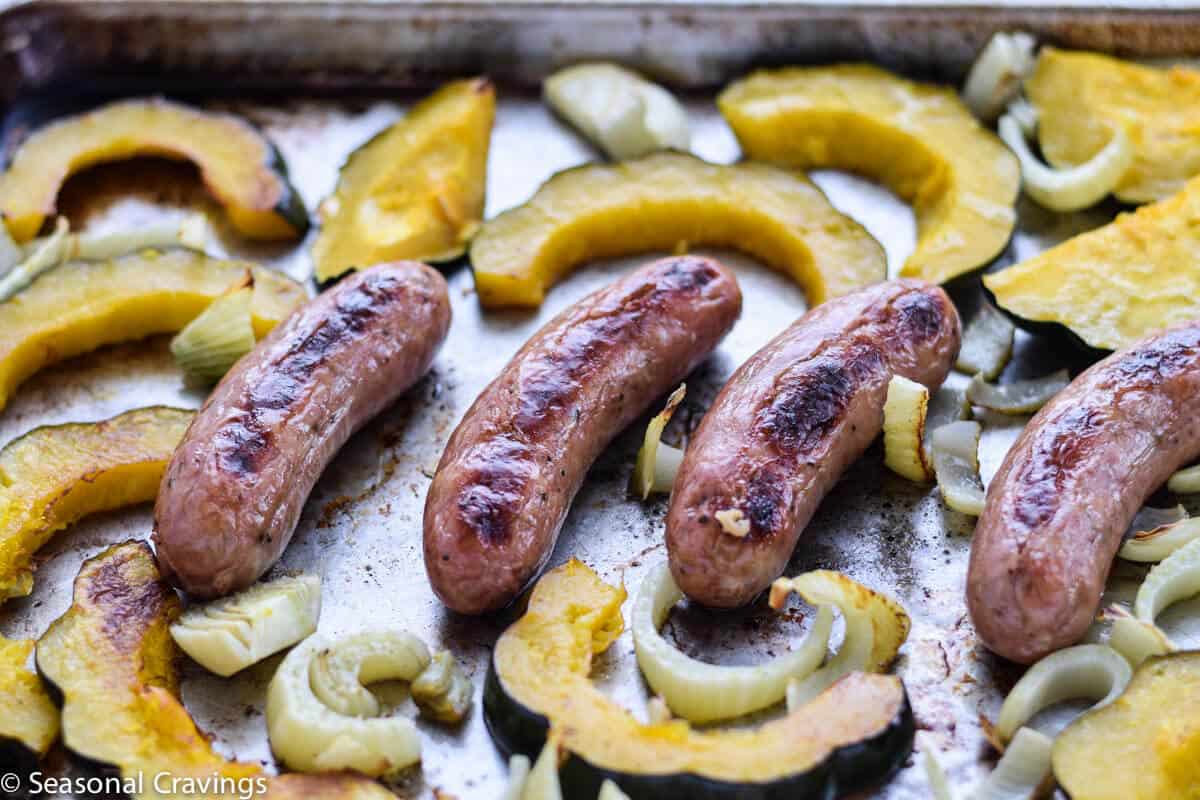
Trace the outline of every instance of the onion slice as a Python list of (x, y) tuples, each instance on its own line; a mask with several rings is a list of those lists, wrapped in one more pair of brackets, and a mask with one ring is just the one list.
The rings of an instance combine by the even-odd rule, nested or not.
[(648, 424), (642, 446), (638, 453), (630, 487), (631, 493), (644, 501), (653, 493), (669, 493), (673, 486), (675, 477), (683, 457), (683, 450), (661, 443), (662, 433), (686, 395), (686, 384), (681, 384), (669, 397), (663, 410), (653, 417)]
[(614, 159), (636, 158), (661, 149), (687, 150), (691, 144), (687, 111), (670, 92), (623, 67), (610, 63), (585, 63), (559, 70), (544, 80), (544, 95), (548, 104), (586, 137)]
[(1107, 145), (1088, 161), (1072, 168), (1059, 170), (1045, 166), (1030, 150), (1020, 123), (1006, 113), (999, 118), (998, 129), (1000, 137), (1013, 151), (1020, 162), (1023, 188), (1026, 194), (1044, 208), (1061, 212), (1075, 211), (1093, 206), (1109, 194), (1132, 165), (1134, 157), (1134, 147), (1124, 126), (1118, 126)]
[(659, 633), (672, 608), (683, 596), (672, 577), (667, 564), (663, 563), (652, 570), (640, 586), (633, 613), (633, 635), (637, 661), (650, 687), (661, 696), (673, 713), (692, 722), (700, 723), (732, 718), (763, 709), (784, 699), (789, 679), (807, 676), (815, 671), (825, 657), (833, 620), (831, 607), (821, 605), (812, 628), (798, 648), (762, 664), (751, 666), (712, 665), (687, 657)]
[(1138, 590), (1134, 606), (1134, 614), (1138, 619), (1151, 624), (1164, 609), (1177, 602), (1200, 593), (1200, 538), (1180, 547), (1151, 569)]
[(0, 222), (0, 277), (4, 276), (20, 263), (24, 256), (24, 252), (21, 246), (14, 241), (8, 231), (7, 226)]
[(1150, 563), (1162, 561), (1184, 546), (1200, 538), (1200, 518), (1188, 518), (1137, 532), (1123, 543), (1117, 555), (1125, 560), (1144, 563)]
[(926, 439), (931, 438), (931, 432), (937, 428), (952, 422), (971, 419), (972, 409), (964, 390), (943, 386), (930, 398), (927, 410), (925, 423)]
[(1164, 632), (1155, 625), (1136, 618), (1118, 606), (1112, 606), (1102, 613), (1102, 619), (1112, 621), (1108, 645), (1122, 655), (1129, 663), (1135, 669), (1148, 658), (1173, 652), (1177, 649)]
[(993, 380), (1001, 373), (1012, 357), (1016, 325), (989, 303), (984, 303), (975, 316), (964, 329), (961, 346), (955, 368), (959, 371), (969, 375), (980, 374), (988, 380)]
[(1020, 129), (1027, 139), (1033, 138), (1036, 134), (1040, 116), (1039, 109), (1022, 96), (1018, 96), (1009, 103), (1007, 113), (1018, 125)]
[(521, 800), (522, 792), (529, 774), (531, 767), (530, 759), (526, 756), (521, 754), (513, 754), (509, 760), (509, 776), (506, 788), (499, 800)]
[(1049, 787), (1053, 739), (1030, 727), (1021, 727), (1013, 737), (996, 767), (973, 793), (973, 800), (1025, 800), (1039, 795)]
[(1062, 369), (1040, 378), (1017, 381), (1000, 385), (988, 383), (978, 374), (971, 381), (967, 390), (968, 400), (974, 405), (1004, 414), (1015, 415), (1033, 414), (1070, 383), (1069, 373), (1066, 369)]
[(1200, 464), (1175, 472), (1167, 482), (1168, 491), (1178, 494), (1200, 493)]
[(944, 768), (932, 750), (923, 749), (922, 758), (922, 763), (927, 780), (929, 784), (930, 796), (935, 800), (954, 800)]
[(170, 343), (170, 350), (188, 385), (200, 387), (216, 384), (234, 364), (254, 348), (256, 342), (251, 311), (254, 292), (249, 272), (241, 288), (234, 288), (217, 298), (175, 336)]
[(926, 418), (930, 394), (926, 386), (896, 374), (889, 382), (883, 413), (883, 441), (885, 465), (894, 472), (915, 482), (926, 483), (934, 479), (933, 469), (926, 456), (923, 443)]
[(977, 421), (957, 421), (936, 428), (931, 434), (930, 450), (938, 485), (944, 502), (952, 510), (976, 517), (981, 514), (984, 506), (985, 496), (979, 474), (978, 448), (982, 427)]
[(624, 793), (612, 780), (606, 779), (602, 784), (598, 795), (597, 800), (630, 800), (629, 796)]
[(996, 32), (989, 40), (972, 65), (962, 91), (963, 100), (975, 115), (986, 122), (991, 122), (1004, 110), (1020, 90), (1023, 82), (1032, 72), (1035, 64), (1034, 49), (1037, 41), (1030, 34), (1019, 32)]
[(36, 240), (36, 244), (25, 255), (21, 262), (9, 270), (0, 280), (0, 302), (5, 302), (27, 287), (42, 274), (57, 267), (67, 259), (69, 244), (69, 224), (65, 217), (58, 217), (53, 233), (42, 239)]
[(1008, 743), (1020, 727), (1045, 708), (1069, 699), (1085, 698), (1098, 700), (1092, 708), (1099, 708), (1109, 704), (1120, 695), (1132, 676), (1132, 670), (1127, 660), (1112, 647), (1098, 644), (1086, 644), (1070, 647), (1053, 653), (1034, 664), (1022, 677), (1004, 701), (994, 731), (1001, 743)]
[(558, 772), (558, 744), (552, 736), (547, 738), (544, 746), (523, 784), (520, 796), (521, 800), (562, 800), (562, 792)]
[(842, 613), (845, 624), (844, 639), (836, 654), (820, 669), (804, 678), (789, 680), (786, 692), (788, 711), (792, 710), (807, 702), (845, 675), (855, 671), (882, 672), (894, 661), (911, 628), (911, 621), (904, 609), (892, 599), (854, 581), (841, 573), (828, 570), (816, 570), (791, 578), (779, 578), (771, 586), (769, 602), (773, 608), (781, 608), (790, 592), (796, 592), (810, 604), (818, 606), (837, 606)]

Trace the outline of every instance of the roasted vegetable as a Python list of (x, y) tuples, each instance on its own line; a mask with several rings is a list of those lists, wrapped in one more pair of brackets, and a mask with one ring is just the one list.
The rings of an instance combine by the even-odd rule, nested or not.
[(894, 472), (915, 482), (924, 483), (932, 481), (934, 477), (933, 467), (926, 454), (924, 446), (925, 427), (930, 395), (927, 387), (896, 374), (889, 383), (883, 414), (883, 442), (886, 466)]
[(670, 493), (683, 456), (683, 450), (664, 444), (661, 440), (662, 433), (686, 395), (686, 384), (681, 384), (669, 397), (663, 409), (650, 420), (637, 456), (630, 487), (631, 493), (642, 500), (647, 500), (651, 493)]
[(1059, 784), (1073, 800), (1159, 800), (1194, 797), (1200, 782), (1200, 652), (1182, 652), (1148, 660), (1138, 668), (1123, 694), (1107, 707), (1086, 713), (1074, 721), (1055, 740), (1052, 756), (1053, 772)]
[(811, 305), (885, 278), (886, 260), (882, 248), (858, 223), (837, 211), (815, 185), (800, 175), (763, 164), (714, 165), (681, 153), (661, 153), (614, 165), (591, 164), (561, 172), (545, 182), (528, 202), (485, 223), (469, 249), (480, 300), (486, 307), (537, 307), (547, 289), (584, 261), (691, 245), (731, 247), (746, 251), (795, 279), (805, 290)]
[(842, 612), (845, 626), (842, 643), (834, 656), (820, 669), (808, 676), (792, 678), (787, 686), (787, 705), (789, 710), (794, 710), (811, 701), (819, 694), (844, 676), (853, 672), (883, 672), (893, 663), (911, 628), (911, 620), (901, 606), (890, 598), (854, 581), (841, 573), (828, 570), (815, 570), (790, 578), (779, 578), (771, 585), (770, 604), (776, 609), (781, 608), (789, 592), (796, 592), (812, 605), (835, 606)]
[(1125, 126), (1119, 122), (1112, 130), (1107, 144), (1089, 160), (1074, 167), (1055, 169), (1046, 167), (1029, 148), (1022, 122), (1012, 115), (1006, 114), (999, 119), (998, 131), (1001, 138), (1016, 155), (1020, 163), (1023, 192), (1043, 208), (1061, 212), (1070, 212), (1088, 208), (1100, 202), (1114, 190), (1134, 160), (1134, 148)]
[(544, 97), (549, 105), (613, 159), (637, 158), (664, 149), (687, 151), (691, 143), (686, 109), (667, 90), (632, 71), (613, 63), (595, 62), (574, 65), (557, 71), (543, 82)]
[(414, 680), (430, 662), (428, 650), (420, 640), (402, 631), (371, 631), (352, 635), (332, 642), (319, 635), (311, 636), (288, 653), (268, 687), (267, 722), (272, 751), (290, 768), (304, 773), (348, 769), (372, 776), (391, 775), (420, 761), (421, 746), (413, 721), (403, 717), (380, 717), (381, 709), (363, 685), (383, 680)]
[(825, 67), (790, 68), (759, 72), (730, 86), (718, 97), (718, 105), (735, 132), (745, 156), (800, 169), (833, 168), (855, 172), (883, 183), (914, 207), (918, 226), (917, 246), (902, 269), (902, 274), (941, 283), (990, 263), (1005, 249), (1016, 224), (1015, 204), (1021, 177), (1015, 157), (992, 133), (980, 125), (951, 89), (908, 81), (868, 64), (848, 64)]
[(1104, 149), (1116, 129), (1127, 128), (1134, 150), (1133, 160), (1116, 185), (1115, 195), (1123, 202), (1138, 203), (1160, 200), (1180, 190), (1191, 176), (1200, 175), (1200, 71), (1179, 67), (1164, 69), (1140, 65), (1096, 53), (1067, 51), (1046, 47), (1041, 50), (1033, 73), (1025, 85), (1025, 92), (1038, 110), (1038, 137), (1043, 155), (1056, 167), (1072, 167), (1089, 161)]
[(992, 384), (985, 381), (981, 375), (976, 375), (969, 384), (967, 390), (967, 399), (973, 405), (1003, 414), (1014, 415), (1022, 415), (1033, 414), (1071, 383), (1067, 369), (1062, 369), (1036, 379), (1020, 380), (1005, 384)]
[(695, 731), (682, 719), (645, 724), (606, 697), (588, 678), (593, 657), (606, 650), (621, 633), (623, 590), (605, 584), (583, 563), (573, 561), (544, 575), (532, 592), (525, 615), (504, 633), (496, 644), (484, 694), (484, 709), (490, 732), (505, 752), (539, 753), (549, 732), (567, 755), (560, 771), (565, 797), (595, 797), (605, 779), (612, 779), (634, 800), (653, 798), (828, 798), (837, 794), (863, 790), (881, 781), (906, 759), (912, 746), (913, 722), (902, 683), (893, 676), (850, 674), (797, 711), (753, 729)]
[(1200, 492), (1200, 465), (1195, 465), (1176, 472), (1170, 478), (1167, 485), (1169, 491), (1181, 494), (1195, 493)]
[(984, 277), (984, 284), (1000, 307), (1036, 331), (1047, 323), (1064, 326), (1091, 348), (1111, 350), (1130, 345), (1154, 331), (1200, 317), (1200, 271), (1193, 267), (1195, 253), (1200, 247), (1200, 228), (1193, 223), (1200, 214), (1200, 178), (1171, 198), (1118, 216), (1112, 223), (1077, 236), (1016, 265)]
[(316, 279), (322, 283), (347, 271), (394, 260), (444, 261), (459, 257), (479, 226), (484, 210), (487, 159), (495, 108), (495, 88), (484, 78), (451, 82), (414, 107), (406, 116), (353, 152), (342, 167), (336, 191), (320, 205), (321, 229), (312, 251)]
[[(62, 698), (62, 740), (69, 751), (85, 760), (115, 769), (125, 778), (145, 777), (140, 798), (162, 798), (207, 791), (188, 787), (187, 781), (221, 781), (226, 790), (212, 794), (252, 794), (278, 800), (319, 796), (325, 800), (372, 800), (393, 796), (370, 780), (352, 775), (267, 777), (258, 763), (231, 762), (218, 755), (187, 713), (178, 696), (179, 677), (176, 668), (178, 652), (167, 630), (181, 608), (174, 591), (162, 580), (148, 545), (130, 542), (110, 548), (84, 564), (75, 582), (74, 603), (37, 643), (37, 668)], [(154, 782), (153, 775), (168, 775), (176, 784)]]
[(1012, 322), (989, 303), (984, 303), (978, 312), (966, 326), (963, 332), (962, 343), (955, 366), (958, 371), (971, 375), (981, 375), (988, 380), (995, 380), (1011, 359), (1013, 348), (1015, 330)]
[(0, 602), (32, 592), (34, 554), (57, 532), (90, 514), (154, 500), (166, 465), (193, 417), (190, 411), (161, 407), (133, 410), (101, 422), (40, 427), (7, 444), (0, 452)]
[(1178, 548), (1151, 569), (1137, 592), (1134, 608), (1135, 617), (1147, 623), (1153, 624), (1164, 609), (1178, 602), (1200, 593), (1200, 540), (1195, 539)]
[(192, 659), (217, 675), (230, 676), (304, 639), (316, 631), (321, 605), (321, 583), (317, 576), (302, 576), (297, 578), (284, 577), (268, 583), (257, 584), (242, 592), (210, 603), (190, 608), (170, 629), (173, 639)]
[(69, 225), (65, 217), (59, 217), (56, 221), (53, 232), (44, 239), (35, 241), (29, 255), (25, 257), (0, 279), (0, 303), (7, 301), (28, 286), (42, 274), (57, 267), (65, 260), (70, 242), (69, 235)]
[(425, 717), (442, 723), (457, 724), (464, 720), (471, 707), (474, 687), (471, 681), (461, 669), (450, 652), (443, 650), (434, 654), (429, 664), (411, 684), (412, 699)]
[(0, 764), (8, 771), (27, 772), (33, 770), (57, 738), (59, 731), (59, 711), (51, 700), (41, 679), (28, 664), (35, 643), (30, 640), (10, 640), (0, 636)]
[(111, 344), (180, 330), (250, 270), (254, 281), (254, 295), (251, 305), (255, 332), (260, 338), (307, 298), (303, 287), (280, 273), (243, 262), (215, 259), (191, 251), (180, 250), (163, 253), (149, 251), (102, 262), (71, 262), (44, 274), (10, 301), (0, 304), (0, 409), (22, 381), (46, 365)]
[(137, 99), (111, 103), (79, 116), (66, 118), (37, 131), (20, 145), (0, 180), (0, 210), (14, 239), (23, 243), (37, 234), (45, 217), (54, 213), (57, 194), (68, 176), (93, 165), (148, 155), (193, 161), (207, 187), (225, 209), (235, 227), (247, 237), (265, 239), (296, 238), (308, 228), (308, 218), (301, 199), (288, 182), (284, 164), (271, 143), (248, 123), (231, 115), (207, 112), (159, 99)]
[(981, 514), (984, 506), (985, 495), (979, 474), (978, 448), (982, 427), (979, 422), (964, 420), (945, 424), (933, 429), (930, 436), (929, 451), (939, 489), (945, 504), (954, 511), (976, 517)]
[(671, 711), (692, 722), (703, 723), (741, 716), (773, 705), (784, 699), (789, 681), (807, 677), (819, 667), (825, 656), (833, 621), (832, 606), (822, 605), (811, 628), (799, 646), (765, 663), (749, 666), (714, 665), (688, 657), (659, 633), (673, 607), (683, 596), (664, 561), (644, 579), (635, 603), (633, 622), (633, 636), (638, 664), (650, 687), (661, 696)]
[(1148, 563), (1161, 561), (1179, 549), (1200, 537), (1200, 517), (1182, 519), (1145, 530), (1138, 530), (1124, 541), (1118, 553), (1119, 557), (1131, 561)]
[(1021, 32), (1000, 32), (993, 34), (972, 65), (962, 89), (963, 100), (976, 116), (987, 123), (995, 120), (1019, 93), (1023, 82), (1035, 65), (1034, 49), (1036, 42), (1031, 35)]
[(218, 382), (237, 361), (252, 349), (256, 343), (250, 310), (254, 290), (249, 285), (233, 290), (219, 297), (172, 339), (170, 349), (188, 384), (200, 386), (210, 386)]
[(1085, 698), (1095, 701), (1093, 708), (1100, 708), (1113, 702), (1123, 691), (1131, 676), (1131, 670), (1126, 660), (1111, 647), (1097, 644), (1085, 644), (1062, 649), (1042, 659), (1030, 667), (1006, 697), (995, 725), (994, 734), (1003, 743), (1010, 741), (1016, 732), (1039, 712), (1057, 703), (1070, 699)]

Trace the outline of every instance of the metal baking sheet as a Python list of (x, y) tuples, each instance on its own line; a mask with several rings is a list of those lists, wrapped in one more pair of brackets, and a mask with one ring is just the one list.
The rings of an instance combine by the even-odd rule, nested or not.
[[(421, 91), (444, 79), (483, 71), (500, 80), (500, 99), (489, 164), (487, 215), (520, 203), (554, 172), (598, 157), (596, 153), (548, 112), (536, 95), (536, 83), (550, 68), (584, 57), (613, 57), (648, 69), (687, 93), (697, 154), (717, 162), (736, 160), (737, 143), (715, 110), (710, 90), (756, 64), (866, 58), (921, 74), (958, 79), (976, 48), (997, 28), (1021, 26), (1059, 43), (1162, 59), (1200, 53), (1200, 18), (1191, 6), (1034, 6), (752, 4), (517, 4), (381, 2), (71, 2), (20, 3), (0, 13), (4, 147), (9, 150), (32, 126), (96, 101), (98, 92), (166, 91), (210, 107), (240, 113), (262, 126), (279, 148), (310, 211), (331, 189), (345, 155), (402, 114)], [(425, 492), (444, 443), (468, 405), (528, 336), (564, 307), (645, 259), (633, 258), (588, 265), (554, 288), (537, 313), (481, 313), (466, 265), (447, 267), (455, 321), (430, 376), (349, 442), (323, 475), (277, 573), (318, 573), (325, 583), (321, 631), (335, 635), (368, 627), (403, 626), (437, 647), (449, 647), (468, 667), (479, 694), (491, 645), (514, 613), (474, 620), (445, 612), (427, 585), (421, 558), (421, 514)], [(831, 567), (901, 599), (915, 623), (898, 668), (915, 704), (919, 747), (936, 750), (959, 788), (973, 784), (993, 763), (977, 721), (992, 715), (1019, 672), (984, 651), (967, 619), (962, 592), (972, 521), (943, 507), (935, 490), (918, 487), (885, 471), (877, 444), (845, 475), (805, 532), (788, 572)], [(195, 407), (203, 398), (183, 388), (163, 339), (114, 347), (50, 368), (24, 384), (0, 418), (0, 444), (38, 425), (100, 419), (133, 407), (162, 403)], [(60, 200), (74, 227), (115, 230), (199, 208), (211, 213), (224, 253), (261, 260), (302, 280), (311, 272), (305, 246), (246, 245), (229, 232), (191, 167), (140, 161), (97, 168), (70, 180)], [(625, 494), (643, 422), (621, 436), (593, 468), (563, 530), (552, 563), (576, 556), (634, 592), (649, 568), (663, 559), (664, 500), (634, 503)], [(689, 378), (687, 399), (667, 438), (686, 438), (732, 369), (806, 309), (804, 294), (788, 280), (734, 253), (715, 252), (737, 268), (746, 299), (744, 317), (713, 357)], [(34, 638), (69, 605), (71, 581), (81, 562), (112, 542), (149, 536), (149, 507), (91, 518), (58, 537), (43, 553), (34, 594), (0, 610), (0, 634)], [(422, 724), (424, 763), (392, 786), (401, 797), (495, 798), (504, 784), (505, 766), (487, 735), (478, 706), (458, 731)], [(184, 701), (221, 753), (273, 766), (263, 716), (265, 687), (279, 659), (273, 659), (227, 681), (185, 664)], [(717, 613), (680, 606), (666, 631), (686, 652), (717, 663), (754, 663), (800, 639), (804, 613), (776, 616), (761, 603), (745, 611)], [(813, 175), (838, 207), (858, 219), (885, 245), (893, 274), (914, 245), (914, 220), (908, 207), (884, 190), (851, 176), (830, 172)], [(999, 267), (1112, 218), (1115, 205), (1076, 215), (1050, 215), (1022, 201), (1019, 230)], [(599, 662), (595, 677), (619, 703), (644, 716), (646, 695), (626, 633)], [(1017, 357), (1003, 379), (1041, 374), (1073, 358), (1052, 343), (1020, 334)], [(982, 447), (983, 477), (990, 478), (1024, 421), (989, 417)], [(915, 758), (879, 795), (888, 798), (927, 797), (925, 780)], [(1183, 607), (1168, 612), (1165, 625), (1183, 641), (1200, 640)], [(954, 290), (964, 310), (978, 305), (978, 287), (968, 282)], [(413, 713), (401, 689), (383, 687), (397, 713)], [(1137, 574), (1120, 573), (1113, 590), (1127, 593)], [(72, 770), (62, 752), (54, 753), (47, 768)], [(1060, 713), (1039, 720), (1046, 727), (1062, 725)]]

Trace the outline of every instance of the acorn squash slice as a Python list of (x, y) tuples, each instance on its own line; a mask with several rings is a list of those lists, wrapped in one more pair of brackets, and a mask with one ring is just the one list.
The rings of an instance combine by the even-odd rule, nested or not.
[(653, 798), (790, 798), (823, 798), (866, 789), (884, 780), (911, 752), (914, 722), (902, 682), (893, 676), (852, 673), (797, 710), (756, 728), (696, 731), (683, 719), (644, 724), (609, 699), (588, 679), (593, 656), (605, 651), (621, 633), (624, 590), (605, 584), (586, 566), (575, 560), (546, 574), (533, 589), (526, 613), (501, 636), (494, 649), (484, 695), (485, 720), (501, 749), (534, 757), (548, 736), (556, 737), (567, 758), (560, 771), (565, 797), (595, 797), (605, 780), (613, 780), (634, 800)]
[(1165, 69), (1141, 65), (1092, 52), (1066, 51), (1044, 46), (1040, 52), (1033, 74), (1025, 83), (1025, 92), (1038, 111), (1037, 135), (1043, 155), (1055, 167), (1069, 168), (1088, 161), (1106, 146), (1118, 126), (1124, 126), (1133, 143), (1134, 161), (1118, 182), (1113, 194), (1125, 203), (1142, 203), (1164, 199), (1181, 189), (1190, 178), (1200, 174), (1200, 71), (1179, 67)]
[(193, 417), (192, 412), (160, 406), (133, 410), (100, 422), (38, 427), (0, 449), (0, 601), (30, 594), (33, 586), (33, 556), (53, 535), (87, 515), (152, 501), (156, 496), (166, 465)]
[(23, 380), (49, 364), (108, 345), (158, 334), (177, 332), (250, 271), (254, 280), (254, 295), (251, 305), (255, 333), (260, 339), (306, 299), (305, 288), (281, 273), (245, 262), (215, 259), (192, 251), (176, 250), (167, 252), (147, 251), (101, 262), (71, 262), (47, 272), (6, 303), (0, 303), (0, 410)]
[(57, 196), (67, 177), (90, 166), (142, 156), (158, 156), (195, 163), (207, 188), (224, 207), (233, 225), (245, 236), (258, 239), (293, 239), (305, 233), (309, 219), (301, 199), (289, 183), (284, 162), (268, 139), (247, 122), (232, 115), (204, 111), (157, 98), (118, 101), (85, 113), (63, 119), (35, 132), (19, 146), (0, 179), (0, 208), (12, 238), (22, 243), (35, 237), (46, 217), (55, 213)]
[(834, 168), (857, 173), (882, 183), (914, 207), (918, 231), (915, 249), (900, 273), (940, 283), (989, 264), (1006, 248), (1016, 223), (1015, 204), (1021, 184), (1018, 160), (993, 133), (981, 126), (952, 89), (909, 81), (868, 64), (760, 71), (731, 85), (718, 97), (718, 104), (747, 157), (802, 169)]
[(409, 114), (353, 152), (342, 167), (336, 191), (320, 206), (321, 228), (312, 250), (316, 281), (323, 282), (349, 271), (392, 260), (447, 261), (462, 255), (481, 222), (484, 210), (487, 159), (495, 109), (495, 91), (489, 80), (478, 78), (450, 83), (414, 107)]
[[(235, 797), (248, 791), (257, 797), (392, 798), (391, 794), (367, 778), (346, 775), (269, 777), (258, 763), (231, 762), (216, 753), (179, 700), (178, 651), (167, 629), (182, 611), (177, 595), (160, 577), (151, 549), (143, 542), (130, 542), (112, 547), (85, 563), (74, 583), (74, 602), (37, 643), (36, 658), (38, 670), (62, 699), (62, 742), (73, 755), (102, 768), (115, 770), (124, 778), (143, 776), (141, 798), (175, 797), (195, 794), (208, 797)], [(155, 775), (167, 775), (165, 780), (153, 781)], [(208, 779), (208, 784), (186, 783)]]
[(884, 249), (856, 222), (838, 212), (816, 186), (800, 175), (763, 164), (714, 165), (686, 154), (666, 152), (612, 165), (589, 164), (558, 173), (541, 186), (528, 202), (485, 223), (469, 249), (479, 299), (485, 307), (538, 307), (547, 289), (584, 261), (654, 251), (670, 251), (683, 244), (741, 249), (790, 276), (805, 289), (811, 306), (887, 277)]
[(31, 640), (10, 640), (0, 636), (0, 765), (26, 773), (32, 771), (57, 738), (59, 730), (59, 712), (51, 700), (41, 679), (27, 664), (35, 643)]
[(1092, 349), (1113, 350), (1132, 344), (1149, 333), (1200, 316), (1200, 272), (1194, 264), (1200, 246), (1200, 177), (1189, 182), (1182, 191), (1163, 201), (1119, 215), (1112, 223), (1076, 236), (1021, 263), (984, 277), (984, 287), (992, 293), (996, 304), (1032, 330), (1065, 328)]
[(1075, 800), (1159, 800), (1167, 798), (1183, 799), (1200, 797), (1200, 652), (1190, 651), (1151, 658), (1140, 665), (1122, 695), (1108, 706), (1081, 715), (1056, 738), (1052, 753), (1053, 772), (1060, 786)]

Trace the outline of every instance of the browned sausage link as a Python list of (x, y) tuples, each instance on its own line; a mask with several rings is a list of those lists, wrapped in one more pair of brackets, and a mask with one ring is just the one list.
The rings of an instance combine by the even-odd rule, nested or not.
[(956, 357), (960, 342), (959, 317), (943, 290), (919, 281), (896, 279), (829, 301), (806, 314), (738, 369), (718, 395), (688, 445), (672, 494), (667, 521), (667, 544), (671, 571), (680, 588), (693, 600), (712, 606), (731, 607), (747, 604), (783, 572), (801, 533), (827, 492), (879, 434), (888, 383), (895, 373), (934, 388), (943, 381)]
[(1028, 424), (989, 485), (986, 504), (974, 534), (967, 581), (968, 607), (978, 633), (990, 649), (1014, 661), (1029, 663), (1080, 638), (1090, 625), (1099, 605), (1107, 576), (1123, 535), (1141, 505), (1178, 468), (1200, 455), (1200, 321), (1151, 337), (1092, 366), (1055, 397)]
[(309, 492), (331, 458), (357, 429), (414, 384), (428, 369), (447, 332), (451, 315), (446, 284), (440, 273), (420, 263), (402, 262), (380, 265), (348, 277), (288, 317), (230, 371), (212, 393), (190, 427), (166, 471), (155, 508), (155, 538), (158, 560), (165, 574), (179, 587), (198, 597), (217, 597), (252, 584), (278, 559), (291, 538)]
[(722, 339), (740, 314), (741, 298), (735, 278), (715, 260), (682, 256), (654, 262), (586, 298), (553, 319), (524, 346), (470, 408), (449, 441), (429, 490), (424, 515), (425, 566), (434, 589), (448, 607), (463, 613), (481, 613), (506, 606), (532, 581), (550, 556), (570, 504), (590, 466), (613, 438), (659, 397), (685, 377)]

